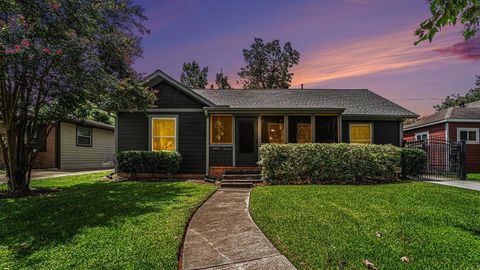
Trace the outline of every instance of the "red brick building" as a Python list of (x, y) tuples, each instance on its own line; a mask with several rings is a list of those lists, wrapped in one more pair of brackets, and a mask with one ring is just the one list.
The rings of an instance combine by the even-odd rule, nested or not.
[(455, 107), (446, 109), (420, 119), (412, 124), (404, 126), (404, 141), (421, 140), (435, 138), (443, 139), (447, 141), (465, 141), (466, 145), (466, 166), (467, 172), (480, 172), (480, 101), (467, 104), (463, 107)]

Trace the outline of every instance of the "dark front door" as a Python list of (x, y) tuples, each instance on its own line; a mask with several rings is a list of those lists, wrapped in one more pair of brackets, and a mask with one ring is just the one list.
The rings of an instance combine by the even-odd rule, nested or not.
[(258, 147), (257, 124), (257, 117), (236, 117), (236, 131), (235, 135), (236, 145), (235, 149), (236, 153), (236, 166), (253, 166), (257, 165), (258, 157)]

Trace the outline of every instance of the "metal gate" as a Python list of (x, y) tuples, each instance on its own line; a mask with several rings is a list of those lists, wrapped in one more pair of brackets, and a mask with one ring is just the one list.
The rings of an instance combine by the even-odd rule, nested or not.
[(425, 151), (427, 155), (427, 163), (423, 174), (414, 178), (437, 180), (459, 180), (457, 179), (466, 180), (465, 162), (466, 158), (465, 151), (465, 142), (457, 142), (447, 141), (443, 138), (430, 137), (429, 139), (413, 141), (405, 141), (405, 147), (419, 148)]

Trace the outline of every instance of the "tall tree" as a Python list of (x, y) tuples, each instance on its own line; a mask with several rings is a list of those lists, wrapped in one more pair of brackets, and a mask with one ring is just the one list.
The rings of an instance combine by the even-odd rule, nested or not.
[(141, 25), (146, 18), (141, 7), (134, 4), (132, 0), (112, 0), (106, 1), (84, 0), (37, 0), (13, 1), (9, 0), (0, 2), (0, 117), (4, 128), (0, 130), (0, 145), (7, 172), (9, 189), (21, 195), (29, 192), (30, 175), (36, 156), (35, 150), (52, 129), (37, 135), (38, 127), (71, 118), (85, 118), (81, 110), (76, 110), (93, 103), (99, 109), (109, 111), (120, 109), (128, 110), (146, 108), (154, 99), (154, 93), (142, 85), (141, 78), (129, 65), (142, 53), (140, 45), (141, 36), (149, 31)]
[(450, 25), (456, 25), (459, 21), (464, 27), (462, 34), (466, 40), (474, 36), (480, 29), (480, 1), (476, 0), (428, 0), (429, 5), (432, 16), (421, 23), (419, 27), (415, 32), (417, 39), (416, 44), (426, 40), (432, 41), (437, 32), (439, 32), (444, 27)]
[(218, 88), (221, 89), (232, 89), (232, 88), (228, 81), (228, 76), (225, 76), (223, 72), (223, 70), (221, 70), (221, 72), (216, 74), (216, 77), (215, 82)]
[(242, 68), (238, 74), (242, 79), (244, 87), (252, 89), (254, 88), (261, 89), (276, 88), (274, 89), (287, 88), (290, 86), (294, 74), (290, 72), (290, 69), (299, 63), (300, 54), (297, 50), (293, 49), (291, 43), (287, 41), (281, 48), (279, 40), (275, 40), (266, 43), (260, 38), (255, 38), (249, 49), (243, 49), (243, 55), (246, 66)]
[(462, 96), (459, 94), (453, 94), (449, 96), (446, 97), (441, 103), (442, 104), (435, 105), (434, 108), (438, 111), (452, 107), (459, 106), (459, 105), (468, 103), (480, 100), (480, 75), (478, 75), (477, 74), (474, 88), (470, 89), (465, 95), (466, 96)]
[(208, 66), (206, 67), (201, 68), (199, 64), (195, 61), (191, 61), (193, 62), (183, 64), (183, 69), (180, 78), (181, 83), (188, 87), (193, 88), (204, 88), (207, 86), (208, 82), (207, 78), (208, 76)]

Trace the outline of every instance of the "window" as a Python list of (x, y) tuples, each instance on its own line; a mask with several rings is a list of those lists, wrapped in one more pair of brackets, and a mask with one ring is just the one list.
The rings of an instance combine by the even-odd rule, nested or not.
[(429, 138), (429, 133), (428, 131), (426, 132), (415, 133), (415, 137), (417, 141), (426, 140)]
[(289, 116), (288, 121), (288, 136), (289, 138), (288, 142), (293, 143), (312, 143), (312, 135), (311, 116)]
[(457, 128), (457, 140), (460, 141), (465, 141), (466, 144), (479, 144), (479, 129), (477, 128)]
[(284, 116), (262, 116), (261, 127), (262, 133), (261, 131), (262, 137), (262, 143), (285, 143), (285, 135), (284, 120)]
[(232, 115), (212, 115), (210, 123), (210, 136), (211, 136), (210, 140), (211, 144), (233, 144), (233, 138), (232, 133), (233, 135), (232, 127), (233, 129), (232, 120)]
[(176, 151), (177, 147), (176, 136), (176, 118), (168, 117), (170, 118), (162, 118), (156, 117), (151, 119), (151, 127), (152, 137), (151, 141), (152, 145), (151, 147), (152, 151)]
[(84, 146), (91, 147), (92, 145), (92, 132), (91, 128), (81, 126), (77, 126), (77, 146)]
[(47, 150), (47, 127), (49, 127), (45, 124), (40, 124), (39, 126), (38, 124), (36, 135), (35, 133), (35, 138), (37, 145), (37, 152), (46, 152)]
[(373, 143), (372, 142), (372, 125), (370, 124), (350, 124), (350, 143), (369, 144)]
[(337, 120), (337, 116), (316, 116), (315, 119), (315, 142), (320, 143), (334, 143), (338, 142), (338, 133)]

